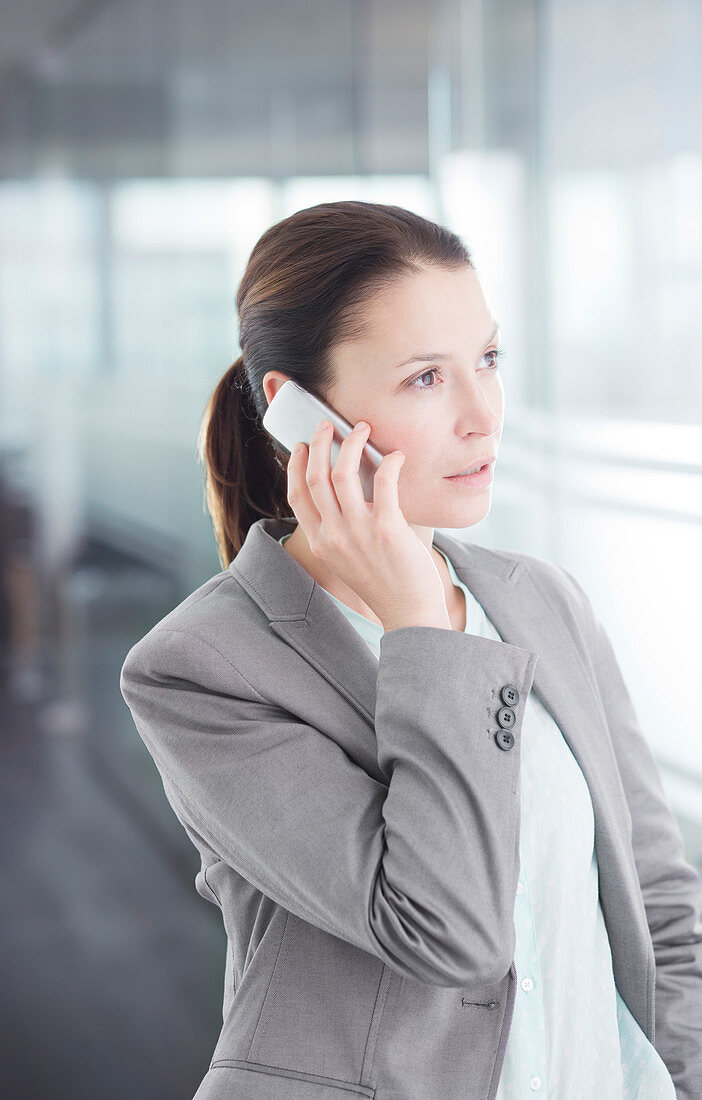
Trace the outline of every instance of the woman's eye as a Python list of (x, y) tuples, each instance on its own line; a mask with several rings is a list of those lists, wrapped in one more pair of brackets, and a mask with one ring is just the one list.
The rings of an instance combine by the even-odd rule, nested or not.
[(428, 376), (438, 374), (438, 369), (433, 368), (423, 372), (424, 373), (418, 376), (409, 384), (409, 388), (426, 389), (431, 389), (435, 388), (435, 385), (428, 386), (420, 385), (421, 380)]
[[(414, 388), (420, 390), (432, 390), (437, 388), (437, 383), (426, 385), (421, 384), (422, 379), (434, 375), (440, 375), (438, 368), (430, 368), (419, 375), (408, 384), (408, 388)], [(504, 353), (504, 348), (499, 348), (490, 350), (484, 354), (483, 359), (492, 356), (493, 358), (487, 369), (492, 370), (497, 369), (500, 359)]]

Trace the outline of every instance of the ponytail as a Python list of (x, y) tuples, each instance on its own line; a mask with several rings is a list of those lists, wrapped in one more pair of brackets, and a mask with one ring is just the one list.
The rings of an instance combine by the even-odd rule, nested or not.
[(226, 371), (210, 396), (201, 422), (198, 440), (198, 454), (206, 472), (205, 503), (210, 515), (222, 568), (226, 569), (238, 552), (252, 523), (263, 516), (280, 518), (292, 514), (289, 505), (282, 512), (276, 504), (287, 500), (287, 481), (286, 468), (273, 446), (273, 440), (262, 426), (251, 393), (244, 365), (244, 357), (240, 356)]

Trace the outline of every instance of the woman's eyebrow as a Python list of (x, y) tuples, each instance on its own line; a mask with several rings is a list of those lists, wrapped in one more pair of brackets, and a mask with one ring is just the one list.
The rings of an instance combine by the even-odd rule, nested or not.
[[(445, 353), (421, 353), (413, 356), (409, 359), (397, 364), (393, 369), (398, 369), (406, 366), (414, 362), (422, 362), (433, 361), (438, 359), (443, 360), (451, 357)], [(500, 323), (498, 322), (489, 338), (484, 346), (493, 341), (500, 331)]]

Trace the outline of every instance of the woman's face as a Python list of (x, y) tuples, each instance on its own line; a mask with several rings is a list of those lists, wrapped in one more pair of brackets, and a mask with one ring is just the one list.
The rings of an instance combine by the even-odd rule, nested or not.
[[(365, 336), (335, 348), (332, 359), (338, 381), (326, 396), (329, 403), (352, 424), (364, 419), (371, 425), (369, 440), (384, 454), (399, 448), (406, 456), (398, 481), (399, 504), (407, 522), (416, 527), (465, 528), (481, 521), (490, 510), (491, 482), (477, 488), (446, 477), (473, 468), (485, 456), (496, 456), (503, 427), (504, 391), (497, 364), (499, 341), (497, 323), (475, 271), (468, 266), (454, 270), (424, 267), (417, 275), (403, 276), (373, 298), (364, 311)], [(423, 361), (407, 362), (418, 355)]]

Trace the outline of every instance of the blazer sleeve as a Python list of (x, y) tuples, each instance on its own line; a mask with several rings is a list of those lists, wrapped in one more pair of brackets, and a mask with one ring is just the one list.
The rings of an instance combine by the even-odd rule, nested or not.
[[(188, 631), (162, 628), (150, 632), (129, 651), (121, 669), (120, 688), (138, 731), (162, 775), (174, 789), (193, 826), (218, 855), (260, 891), (299, 917), (377, 956), (398, 974), (433, 986), (481, 986), (501, 981), (511, 967), (515, 946), (513, 901), (517, 874), (520, 758), (518, 736), (538, 655), (500, 641), (433, 627), (403, 627), (383, 634), (380, 644), (375, 721), (379, 764), (387, 784), (360, 768), (334, 739), (264, 697), (208, 640)], [(513, 749), (504, 751), (495, 740), (501, 688), (508, 683), (519, 688)]]
[(656, 961), (655, 1002), (655, 1046), (675, 1083), (678, 1100), (701, 1100), (702, 1092), (702, 882), (696, 869), (686, 860), (683, 838), (662, 786), (659, 770), (642, 730), (610, 640), (582, 587), (568, 571), (562, 570), (573, 585), (589, 629), (594, 666), (632, 820), (633, 850)]

